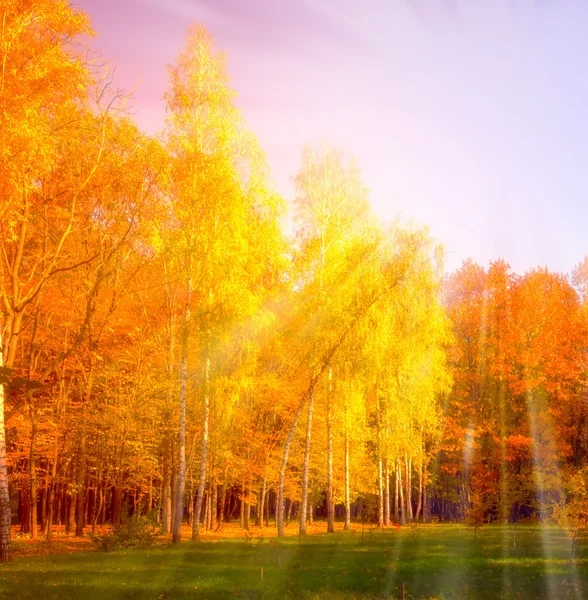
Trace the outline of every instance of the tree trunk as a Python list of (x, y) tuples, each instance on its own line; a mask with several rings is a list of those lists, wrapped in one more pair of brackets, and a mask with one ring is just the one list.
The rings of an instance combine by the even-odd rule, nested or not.
[(107, 470), (105, 481), (103, 487), (103, 500), (102, 507), (99, 519), (100, 523), (100, 531), (102, 530), (102, 526), (106, 523), (106, 515), (107, 501), (108, 503), (110, 489), (107, 483), (108, 481), (108, 468)]
[(203, 526), (205, 531), (209, 530), (210, 514), (211, 503), (210, 502), (210, 483), (208, 489), (206, 493), (204, 505), (204, 511)]
[(85, 473), (85, 447), (86, 439), (85, 432), (82, 430), (77, 463), (76, 468), (76, 521), (75, 536), (79, 537), (83, 536), (84, 522), (84, 499), (85, 491), (84, 487)]
[(276, 512), (276, 519), (278, 534), (279, 538), (284, 536), (284, 490), (285, 474), (290, 447), (299, 418), (310, 389), (309, 390), (303, 397), (300, 402), (284, 446), (283, 454), (280, 469), (278, 485), (278, 494)]
[(30, 494), (27, 490), (23, 489), (19, 491), (19, 498), (18, 517), (20, 525), (20, 533), (30, 533)]
[(232, 520), (237, 509), (240, 504), (240, 500), (239, 500), (234, 492), (232, 485), (229, 489), (229, 500), (228, 519), (229, 523)]
[(207, 527), (209, 531), (212, 530), (212, 522), (213, 516), (212, 518), (213, 508), (213, 493), (212, 488), (213, 488), (212, 484), (209, 483), (208, 505), (208, 509), (207, 510), (208, 516)]
[(166, 535), (170, 533), (171, 525), (171, 494), (170, 473), (168, 453), (168, 442), (166, 441), (164, 445), (163, 470), (162, 485), (162, 533)]
[(47, 484), (42, 488), (41, 493), (40, 503), (41, 511), (40, 519), (41, 525), (41, 534), (44, 535), (47, 522), (47, 509), (48, 493)]
[(264, 514), (266, 499), (266, 476), (264, 475), (263, 483), (262, 486), (259, 497), (260, 499), (258, 505), (258, 515), (259, 527), (263, 529)]
[(401, 511), (400, 520), (401, 525), (406, 525), (406, 515), (404, 497), (402, 475), (402, 465), (400, 460), (398, 460), (397, 465), (397, 470), (399, 486), (399, 502)]
[(223, 483), (221, 489), (220, 505), (218, 519), (217, 530), (220, 530), (222, 525), (224, 522), (224, 517), (226, 506), (226, 491), (227, 487), (226, 483)]
[[(63, 499), (64, 495), (60, 488), (54, 484), (54, 493), (56, 501), (55, 502), (55, 519), (56, 525), (62, 525), (63, 521), (62, 508)], [(47, 533), (50, 538), (52, 534), (51, 529)]]
[[(90, 483), (91, 482), (87, 481), (85, 487), (85, 510), (84, 523), (86, 524), (91, 522), (91, 514), (92, 504), (95, 503), (95, 489), (93, 492), (90, 488)], [(92, 502), (89, 501), (92, 500)]]
[(171, 516), (170, 525), (170, 529), (173, 536), (173, 530), (175, 522), (176, 516), (177, 480), (177, 475), (175, 472), (172, 478), (171, 476), (171, 511), (170, 509)]
[[(4, 402), (5, 396), (3, 383), (0, 383), (0, 563), (6, 563), (11, 561), (12, 555), (10, 535), (11, 513), (10, 500), (8, 482), (8, 473), (6, 455), (6, 444), (4, 414)], [(0, 368), (4, 365), (3, 359), (2, 330), (0, 327)]]
[(383, 527), (384, 523), (384, 504), (383, 481), (382, 447), (382, 443), (381, 439), (382, 435), (381, 430), (381, 424), (380, 403), (378, 387), (378, 383), (376, 379), (375, 389), (377, 412), (377, 438), (378, 444), (377, 448), (378, 456), (378, 527)]
[(423, 465), (421, 460), (419, 467), (419, 478), (418, 497), (418, 501), (416, 510), (415, 519), (418, 520), (422, 509), (422, 505), (423, 483)]
[(411, 459), (405, 456), (406, 470), (406, 499), (405, 497), (406, 505), (407, 517), (410, 523), (413, 519), (412, 496), (412, 467)]
[(329, 384), (327, 402), (327, 533), (334, 533), (334, 504), (333, 481), (333, 459), (332, 404), (332, 369), (329, 367)]
[(93, 512), (91, 521), (92, 527), (92, 533), (95, 533), (96, 526), (98, 519), (98, 517), (102, 507), (103, 497), (103, 492), (101, 484), (102, 478), (102, 458), (101, 458), (95, 483), (96, 487), (95, 490)]
[(218, 487), (217, 483), (212, 485), (211, 506), (211, 524), (210, 528), (212, 531), (216, 530), (217, 524), (218, 500)]
[(209, 415), (210, 411), (209, 383), (210, 371), (210, 357), (207, 355), (205, 367), (204, 388), (204, 417), (203, 428), (202, 449), (199, 484), (193, 522), (192, 539), (197, 540), (199, 536), (200, 521), (206, 477), (206, 467), (208, 444)]
[(300, 517), (300, 534), (306, 534), (306, 523), (308, 496), (308, 479), (311, 441), (312, 421), (314, 393), (312, 389), (311, 390), (309, 396), (305, 449), (303, 466), (302, 491)]
[(257, 489), (257, 497), (255, 515), (255, 526), (260, 527), (262, 524), (262, 519), (260, 510), (263, 499), (262, 494), (263, 496), (263, 484)]
[(37, 422), (34, 405), (33, 404), (34, 400), (30, 398), (29, 412), (31, 423), (31, 436), (29, 457), (30, 507), (29, 517), (31, 522), (29, 528), (31, 535), (31, 539), (36, 539), (38, 531), (37, 516), (37, 488), (36, 469), (35, 448), (37, 432)]
[[(52, 526), (54, 511), (55, 496), (54, 485), (54, 477), (53, 475), (48, 484), (47, 493), (47, 515), (44, 533), (46, 540), (51, 540), (52, 536)], [(58, 509), (56, 514), (58, 514)]]
[(243, 530), (245, 527), (245, 493), (244, 484), (242, 487), (242, 491), (240, 501), (240, 526)]
[(121, 522), (122, 508), (122, 490), (119, 482), (115, 482), (112, 492), (112, 524), (115, 528), (120, 526)]
[(387, 458), (385, 459), (384, 480), (384, 526), (390, 526), (390, 484), (389, 459)]
[(244, 514), (245, 524), (245, 529), (249, 531), (249, 525), (251, 510), (251, 488), (247, 487), (246, 491), (245, 502), (245, 510)]
[(394, 510), (396, 524), (400, 522), (400, 518), (399, 495), (399, 483), (398, 464), (396, 460), (395, 479), (395, 485), (394, 506)]
[(422, 520), (424, 524), (429, 522), (429, 512), (430, 514), (429, 505), (429, 500), (427, 490), (428, 490), (428, 486), (426, 484), (423, 488), (423, 516)]
[(346, 427), (345, 436), (345, 519), (344, 530), (349, 530), (350, 528), (351, 507), (350, 506), (350, 488), (349, 453), (349, 437), (347, 428)]
[(149, 483), (148, 492), (146, 500), (145, 514), (148, 516), (151, 516), (152, 507), (153, 503), (153, 477), (151, 474), (149, 478)]
[(76, 498), (75, 492), (71, 491), (72, 486), (70, 484), (70, 489), (68, 509), (67, 518), (66, 530), (69, 534), (75, 532), (76, 520), (75, 521)]
[(175, 519), (173, 524), (172, 543), (177, 544), (181, 542), (181, 527), (182, 523), (186, 467), (185, 443), (186, 429), (186, 393), (188, 349), (190, 330), (191, 306), (191, 279), (189, 276), (187, 281), (186, 302), (182, 334), (182, 350), (180, 373), (179, 418), (179, 435), (177, 487), (175, 501)]
[(92, 521), (92, 533), (95, 533), (97, 523), (98, 525), (99, 518), (103, 510), (105, 499), (105, 487), (99, 478), (97, 482), (97, 488), (98, 500), (96, 504)]
[(384, 523), (384, 501), (383, 478), (383, 470), (382, 459), (380, 455), (378, 462), (378, 527), (383, 527)]

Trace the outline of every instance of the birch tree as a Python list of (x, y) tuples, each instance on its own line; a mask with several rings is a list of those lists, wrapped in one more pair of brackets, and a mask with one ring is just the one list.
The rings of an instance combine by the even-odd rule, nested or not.
[(198, 538), (201, 509), (205, 491), (211, 403), (210, 388), (212, 354), (218, 341), (229, 326), (255, 311), (263, 297), (264, 282), (269, 282), (281, 244), (277, 218), (281, 210), (281, 200), (268, 184), (265, 160), (254, 138), (246, 128), (234, 103), (235, 93), (229, 86), (225, 56), (214, 51), (212, 37), (200, 26), (190, 29), (185, 49), (170, 70), (170, 83), (166, 98), (169, 113), (167, 140), (171, 155), (170, 184), (170, 226), (166, 233), (178, 270), (186, 285), (186, 302), (183, 316), (180, 397), (179, 467), (173, 540), (178, 543), (185, 482), (185, 434), (186, 392), (189, 354), (198, 356), (203, 414), (199, 480), (193, 522), (193, 537)]

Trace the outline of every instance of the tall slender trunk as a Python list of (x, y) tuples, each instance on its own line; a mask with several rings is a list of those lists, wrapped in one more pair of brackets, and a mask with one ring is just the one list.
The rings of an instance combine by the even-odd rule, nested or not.
[(112, 504), (112, 526), (117, 527), (121, 526), (122, 508), (123, 496), (121, 487), (120, 482), (117, 474), (117, 479), (113, 486), (111, 498)]
[(238, 499), (234, 491), (234, 486), (229, 487), (229, 496), (228, 519), (229, 523), (232, 520), (236, 510), (239, 503)]
[(210, 410), (210, 357), (207, 350), (205, 367), (204, 386), (204, 411), (203, 428), (202, 449), (199, 484), (195, 509), (193, 522), (192, 539), (197, 540), (199, 536), (200, 521), (206, 478), (206, 467), (208, 444), (209, 416)]
[(177, 473), (175, 473), (171, 479), (171, 514), (170, 529), (173, 535), (174, 528), (175, 524), (176, 514), (177, 484)]
[(86, 437), (84, 428), (82, 427), (79, 451), (76, 468), (76, 498), (75, 502), (76, 506), (76, 517), (75, 536), (79, 537), (83, 536), (84, 522), (84, 504), (85, 488), (84, 484), (85, 480), (85, 455)]
[(187, 505), (188, 520), (188, 524), (191, 531), (193, 524), (194, 500), (194, 489), (192, 473), (190, 473), (190, 489), (188, 494)]
[(389, 461), (388, 457), (385, 459), (384, 478), (384, 526), (390, 526), (390, 482)]
[(164, 470), (162, 486), (162, 533), (165, 535), (170, 533), (171, 525), (171, 484), (170, 480), (169, 467), (167, 463), (167, 459), (165, 459), (164, 466)]
[(332, 430), (333, 426), (332, 419), (332, 368), (329, 368), (329, 372), (328, 376), (329, 382), (327, 402), (327, 533), (334, 533), (334, 503), (333, 480), (333, 434)]
[[(59, 486), (54, 484), (55, 504), (55, 519), (56, 525), (62, 525), (63, 521), (62, 508), (62, 503), (64, 495)], [(50, 540), (52, 533), (51, 527), (47, 532)]]
[(247, 521), (249, 525), (249, 523), (251, 519), (252, 497), (252, 493), (253, 491), (252, 486), (252, 482), (250, 481), (248, 488), (248, 494), (247, 499), (248, 497), (247, 506)]
[(147, 498), (146, 500), (145, 513), (148, 516), (152, 515), (151, 514), (153, 503), (153, 477), (151, 474), (149, 477), (149, 484)]
[(186, 394), (187, 374), (188, 352), (190, 329), (191, 307), (191, 277), (187, 278), (186, 303), (183, 322), (182, 339), (180, 377), (179, 414), (179, 435), (177, 487), (175, 501), (175, 519), (173, 524), (172, 541), (175, 544), (180, 543), (181, 537), (181, 528), (183, 513), (184, 494), (186, 469), (186, 449), (185, 445), (186, 427)]
[(227, 487), (226, 483), (223, 483), (221, 489), (220, 505), (218, 519), (217, 530), (221, 530), (220, 529), (224, 521), (224, 515), (226, 507), (226, 491)]
[[(67, 516), (66, 531), (70, 533), (74, 532), (76, 524), (75, 518), (76, 498), (75, 492), (72, 490), (76, 489), (71, 481), (68, 485), (69, 489), (69, 501), (67, 509)], [(71, 479), (73, 480), (75, 473), (75, 469), (72, 467)]]
[(242, 491), (240, 501), (240, 526), (243, 530), (245, 527), (245, 489), (243, 484), (242, 489)]
[(20, 525), (20, 533), (30, 533), (30, 494), (23, 489), (19, 490), (18, 505), (18, 518)]
[(430, 507), (430, 500), (428, 494), (428, 485), (424, 485), (423, 490), (423, 523), (429, 523)]
[(377, 379), (376, 381), (375, 389), (377, 413), (377, 437), (378, 445), (377, 449), (378, 457), (378, 527), (383, 527), (384, 523), (384, 504), (383, 481), (382, 441), (381, 439), (382, 435), (381, 430), (382, 429), (381, 422), (381, 411)]
[[(51, 467), (51, 471), (48, 486), (48, 507), (47, 526), (45, 532), (45, 536), (46, 540), (50, 540), (52, 537), (52, 524), (54, 512), (55, 491), (58, 459), (59, 455), (59, 436), (56, 428), (55, 434), (53, 456)], [(59, 495), (58, 498), (58, 506), (55, 514), (59, 520), (60, 516), (59, 505)], [(58, 415), (59, 413), (59, 407), (58, 409)]]
[[(86, 457), (85, 453), (86, 447), (86, 426), (82, 420), (80, 435), (79, 453), (77, 457), (76, 470), (76, 525), (75, 536), (82, 537), (85, 523), (85, 507), (86, 491), (85, 487), (86, 471)], [(86, 408), (88, 410), (92, 394), (94, 379), (94, 359), (91, 359), (89, 371), (84, 390), (84, 400)]]
[(123, 478), (125, 454), (125, 446), (126, 438), (123, 434), (120, 450), (118, 457), (118, 466), (116, 470), (116, 473), (111, 496), (112, 496), (112, 523), (114, 527), (120, 527), (122, 518), (123, 498)]
[(313, 409), (314, 391), (311, 389), (309, 397), (306, 435), (304, 461), (303, 464), (302, 491), (300, 518), (300, 534), (306, 534), (306, 521), (308, 497), (308, 482), (309, 464), (311, 444), (312, 419)]
[(243, 507), (244, 529), (249, 531), (249, 526), (250, 504), (250, 490), (245, 483), (244, 486), (244, 502)]
[(400, 522), (400, 518), (399, 495), (399, 480), (398, 467), (398, 463), (396, 460), (395, 479), (395, 487), (394, 506), (394, 510), (396, 524)]
[(403, 487), (402, 472), (402, 463), (399, 458), (397, 462), (397, 469), (399, 488), (399, 501), (401, 513), (400, 517), (400, 521), (401, 525), (406, 525), (406, 515), (405, 508)]
[(105, 480), (103, 486), (103, 499), (101, 511), (99, 519), (101, 528), (105, 524), (106, 518), (106, 507), (108, 499), (109, 488), (108, 486), (109, 470), (107, 465)]
[(212, 531), (216, 530), (217, 524), (218, 499), (218, 485), (214, 483), (212, 484), (211, 505), (211, 511), (210, 528)]
[(203, 523), (204, 529), (207, 532), (210, 528), (210, 517), (211, 503), (210, 501), (211, 497), (210, 482), (207, 487), (208, 488), (206, 493), (205, 500), (205, 506)]
[(418, 501), (416, 510), (415, 519), (418, 520), (422, 509), (422, 505), (423, 483), (423, 466), (422, 459), (419, 463), (419, 473), (418, 496)]
[(345, 519), (344, 530), (349, 530), (350, 528), (351, 509), (350, 504), (350, 474), (349, 465), (350, 461), (349, 452), (349, 436), (347, 427), (346, 426), (345, 435)]
[(41, 534), (44, 534), (47, 522), (47, 508), (48, 492), (47, 483), (41, 490), (41, 498), (40, 502), (41, 512), (40, 520), (41, 522)]
[(55, 500), (54, 483), (53, 475), (47, 486), (47, 515), (44, 533), (46, 541), (52, 539), (52, 524), (54, 512), (54, 504)]
[(102, 476), (103, 462), (101, 457), (98, 469), (96, 480), (96, 490), (94, 496), (94, 501), (93, 512), (91, 521), (92, 527), (92, 532), (94, 535), (95, 532), (98, 516), (102, 507), (103, 497), (103, 493), (101, 484)]
[(263, 528), (264, 517), (264, 513), (266, 502), (266, 483), (267, 483), (265, 474), (264, 477), (260, 495), (259, 507), (258, 516), (259, 524), (260, 528)]
[(406, 472), (406, 499), (405, 497), (406, 505), (407, 517), (410, 523), (413, 519), (412, 494), (412, 460), (405, 456)]
[[(6, 563), (11, 561), (12, 557), (12, 553), (10, 536), (11, 512), (8, 482), (8, 473), (6, 455), (6, 444), (4, 414), (4, 403), (5, 397), (4, 388), (4, 384), (0, 382), (0, 563)], [(2, 330), (0, 326), (0, 377), (10, 372), (8, 371), (4, 372)]]
[(86, 485), (85, 502), (85, 516), (84, 518), (85, 524), (91, 523), (92, 519), (91, 517), (94, 506), (96, 502), (96, 489), (91, 489), (89, 480)]
[(275, 514), (277, 527), (279, 537), (284, 537), (284, 493), (285, 473), (291, 444), (297, 424), (308, 394), (308, 391), (303, 397), (300, 402), (284, 446), (278, 482), (278, 490), (276, 512)]
[(264, 488), (263, 483), (259, 487), (257, 493), (257, 499), (255, 517), (255, 526), (262, 527), (262, 512), (261, 512), (263, 501), (263, 494)]
[(384, 501), (383, 478), (383, 461), (380, 455), (378, 462), (378, 527), (383, 527), (384, 523)]
[(37, 487), (36, 466), (35, 449), (37, 434), (37, 421), (33, 398), (29, 398), (29, 414), (31, 422), (31, 436), (29, 457), (30, 505), (30, 510), (29, 514), (31, 539), (36, 539), (38, 534), (37, 501)]

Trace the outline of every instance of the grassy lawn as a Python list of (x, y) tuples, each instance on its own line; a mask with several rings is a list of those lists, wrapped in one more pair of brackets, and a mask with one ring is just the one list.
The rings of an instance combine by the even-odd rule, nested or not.
[(0, 567), (0, 598), (71, 599), (153, 599), (206, 598), (210, 600), (229, 598), (270, 598), (343, 599), (402, 598), (403, 583), (407, 598), (464, 599), (557, 599), (562, 598), (580, 599), (588, 597), (588, 545), (579, 544), (575, 565), (568, 564), (569, 544), (566, 534), (556, 529), (542, 529), (536, 526), (520, 527), (517, 533), (517, 550), (513, 548), (511, 527), (491, 526), (478, 530), (478, 539), (474, 540), (473, 530), (461, 526), (439, 525), (411, 529), (365, 532), (363, 543), (359, 532), (312, 535), (302, 539), (300, 545), (297, 537), (207, 540), (196, 543), (186, 542), (179, 547), (155, 546), (147, 550), (122, 551), (113, 553), (81, 552), (71, 554), (16, 558), (13, 564)]

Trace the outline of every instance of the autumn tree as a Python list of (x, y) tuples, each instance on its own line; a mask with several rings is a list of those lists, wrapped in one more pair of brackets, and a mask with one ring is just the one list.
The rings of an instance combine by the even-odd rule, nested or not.
[(235, 92), (229, 88), (224, 56), (214, 52), (212, 37), (200, 26), (191, 28), (186, 47), (170, 71), (170, 87), (166, 96), (170, 113), (168, 143), (171, 154), (171, 199), (172, 221), (167, 233), (186, 289), (182, 330), (180, 390), (180, 425), (178, 487), (176, 495), (176, 519), (174, 523), (174, 541), (178, 542), (181, 519), (185, 478), (185, 411), (189, 345), (199, 350), (203, 385), (201, 389), (204, 405), (202, 428), (201, 465), (192, 534), (197, 538), (205, 486), (209, 432), (211, 357), (215, 344), (228, 326), (254, 312), (263, 298), (264, 287), (271, 281), (276, 256), (281, 252), (277, 218), (281, 203), (268, 184), (265, 162), (254, 138), (246, 129), (234, 102)]
[[(72, 228), (72, 215), (80, 188), (75, 189), (68, 200), (57, 200), (62, 206), (62, 218), (66, 226), (52, 239), (49, 247), (38, 246), (35, 264), (30, 264), (23, 258), (29, 247), (26, 242), (32, 233), (38, 233), (35, 220), (45, 211), (39, 192), (40, 181), (52, 169), (59, 147), (78, 114), (78, 102), (83, 99), (90, 81), (89, 73), (82, 63), (77, 44), (81, 36), (91, 32), (85, 15), (75, 12), (67, 1), (42, 0), (33, 4), (23, 1), (1, 3), (2, 25), (0, 52), (3, 66), (0, 75), (0, 204), (3, 216), (0, 232), (3, 259), (0, 274), (0, 293), (2, 297), (2, 319), (0, 326), (3, 348), (2, 368), (13, 369), (23, 320), (47, 282), (63, 264), (63, 249)], [(9, 533), (10, 517), (4, 426), (4, 402), (0, 403), (0, 561), (7, 562), (11, 557)]]

